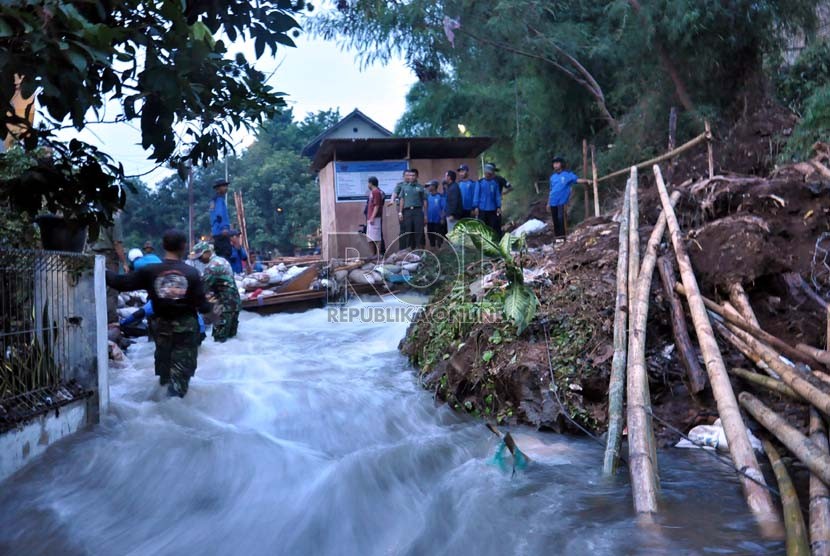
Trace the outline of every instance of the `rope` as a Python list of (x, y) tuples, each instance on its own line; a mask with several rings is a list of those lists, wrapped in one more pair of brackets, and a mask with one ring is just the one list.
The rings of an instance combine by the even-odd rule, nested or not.
[(704, 452), (723, 464), (731, 468), (735, 473), (748, 479), (763, 487), (776, 496), (780, 498), (780, 494), (778, 490), (757, 479), (749, 474), (743, 469), (736, 468), (732, 461), (718, 454), (716, 450), (706, 449), (706, 445), (700, 442), (694, 440), (665, 420), (656, 415), (649, 407), (647, 411), (653, 419), (657, 420), (670, 430), (704, 451)]

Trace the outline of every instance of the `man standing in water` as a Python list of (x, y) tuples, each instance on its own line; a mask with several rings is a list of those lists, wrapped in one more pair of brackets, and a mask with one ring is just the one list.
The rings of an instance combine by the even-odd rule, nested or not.
[(241, 301), (234, 277), (233, 270), (227, 260), (218, 256), (214, 253), (213, 246), (206, 242), (199, 242), (194, 247), (191, 255), (206, 265), (202, 277), (206, 290), (215, 297), (219, 319), (213, 326), (213, 338), (215, 342), (223, 342), (237, 335), (239, 314), (241, 309)]
[(155, 371), (161, 385), (168, 385), (168, 395), (182, 397), (187, 393), (190, 379), (196, 371), (200, 329), (197, 317), (197, 312), (206, 313), (210, 311), (210, 305), (206, 299), (201, 279), (197, 271), (183, 262), (187, 241), (184, 234), (176, 230), (169, 230), (163, 235), (164, 260), (160, 263), (146, 266), (136, 271), (123, 275), (108, 271), (106, 277), (107, 285), (119, 291), (146, 290), (153, 305), (156, 320), (155, 343)]

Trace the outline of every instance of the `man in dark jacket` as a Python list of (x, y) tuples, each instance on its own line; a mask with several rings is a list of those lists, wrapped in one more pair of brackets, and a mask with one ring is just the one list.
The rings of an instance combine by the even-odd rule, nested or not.
[(206, 299), (201, 278), (197, 270), (182, 261), (186, 250), (187, 239), (184, 234), (176, 230), (168, 230), (163, 237), (164, 258), (161, 263), (145, 266), (139, 270), (122, 275), (107, 270), (106, 280), (107, 285), (119, 291), (147, 290), (156, 317), (155, 348), (155, 370), (161, 385), (168, 385), (168, 395), (182, 397), (187, 393), (189, 382), (197, 367), (197, 355), (200, 337), (200, 330), (197, 313), (209, 313), (211, 307)]
[(462, 197), (460, 188), (456, 180), (457, 176), (455, 171), (451, 170), (446, 172), (444, 180), (444, 186), (446, 194), (447, 233), (451, 232), (458, 221), (464, 217), (464, 210)]

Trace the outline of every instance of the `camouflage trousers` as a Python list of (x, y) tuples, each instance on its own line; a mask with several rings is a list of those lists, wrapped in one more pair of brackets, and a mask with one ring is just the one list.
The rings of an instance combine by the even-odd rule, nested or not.
[(219, 342), (223, 342), (236, 336), (238, 329), (239, 315), (241, 308), (241, 302), (237, 293), (234, 300), (234, 296), (229, 296), (218, 299), (216, 309), (218, 313), (218, 320), (214, 323), (212, 334), (214, 341)]
[(187, 392), (190, 379), (195, 372), (197, 365), (197, 357), (199, 342), (199, 324), (195, 315), (189, 315), (172, 319), (156, 318), (155, 335), (156, 348), (155, 353), (155, 373), (159, 378), (160, 384), (168, 386), (168, 393), (172, 396), (184, 397)]

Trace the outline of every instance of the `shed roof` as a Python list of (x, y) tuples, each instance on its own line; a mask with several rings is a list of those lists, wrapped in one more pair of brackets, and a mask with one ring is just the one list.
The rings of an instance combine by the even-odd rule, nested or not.
[(360, 119), (383, 135), (388, 136), (392, 136), (392, 132), (385, 128), (362, 112), (356, 108), (353, 111), (344, 117), (336, 124), (322, 132), (308, 143), (303, 149), (302, 156), (314, 157), (322, 142), (331, 134), (343, 127), (354, 119)]
[(315, 154), (311, 166), (314, 171), (318, 171), (334, 159), (346, 161), (402, 160), (407, 159), (452, 159), (475, 158), (495, 143), (495, 139), (490, 137), (422, 137), (406, 138), (391, 137), (387, 138), (343, 139), (324, 139)]

